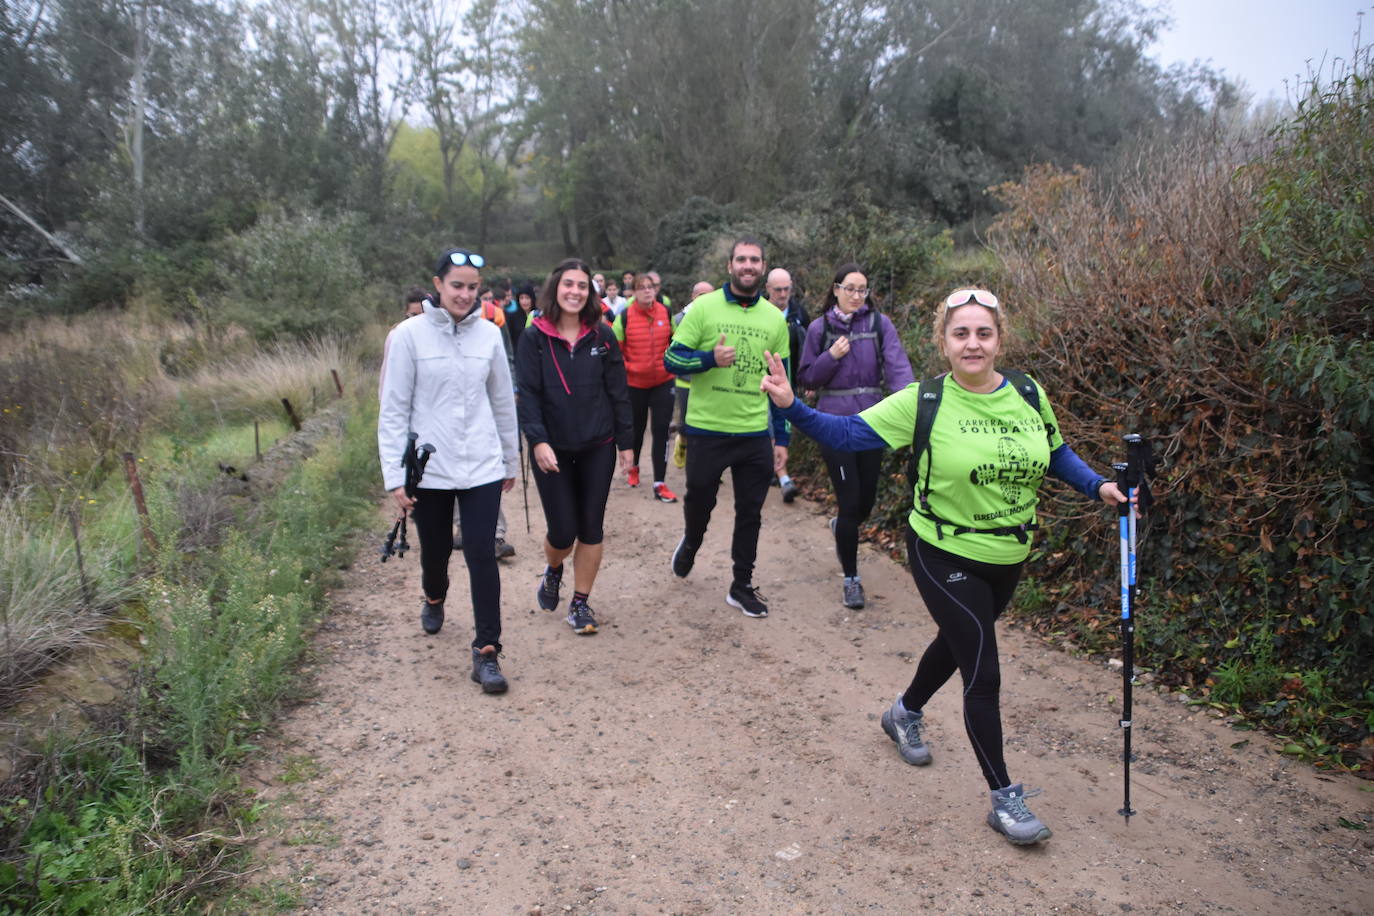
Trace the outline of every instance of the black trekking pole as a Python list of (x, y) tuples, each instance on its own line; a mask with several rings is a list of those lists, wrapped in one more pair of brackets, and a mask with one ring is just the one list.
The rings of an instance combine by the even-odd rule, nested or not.
[(1127, 451), (1127, 462), (1112, 465), (1117, 473), (1117, 486), (1128, 497), (1126, 502), (1118, 505), (1121, 573), (1121, 615), (1120, 620), (1123, 649), (1123, 707), (1119, 725), (1123, 731), (1123, 759), (1124, 789), (1123, 805), (1119, 812), (1127, 821), (1135, 812), (1130, 805), (1130, 765), (1133, 759), (1131, 748), (1132, 730), (1132, 692), (1134, 677), (1134, 639), (1137, 581), (1136, 561), (1138, 505), (1145, 508), (1149, 502), (1147, 476), (1153, 469), (1148, 443), (1137, 434), (1123, 436)]
[[(405, 470), (404, 490), (407, 496), (413, 499), (428, 460), (435, 450), (434, 446), (428, 443), (416, 446), (418, 435), (412, 431), (408, 436), (406, 447), (402, 457), (402, 464)], [(402, 557), (410, 549), (407, 539), (407, 516), (403, 510), (386, 537), (380, 551), (380, 560), (384, 563), (392, 556)]]
[(522, 436), (520, 446), (520, 454), (522, 485), (522, 495), (527, 531), (527, 535), (532, 534), (531, 530), (528, 501), (528, 475), (526, 459), (526, 451), (527, 445)]

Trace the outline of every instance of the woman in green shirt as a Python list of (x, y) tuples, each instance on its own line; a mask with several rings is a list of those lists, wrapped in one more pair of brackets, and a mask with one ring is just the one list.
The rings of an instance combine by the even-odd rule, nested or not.
[[(932, 757), (922, 737), (924, 706), (957, 669), (962, 677), (965, 728), (991, 793), (992, 809), (986, 822), (1016, 845), (1034, 844), (1050, 837), (1050, 830), (1026, 807), (1023, 786), (1011, 782), (1003, 755), (999, 704), (1000, 678), (994, 623), (1011, 599), (1029, 549), (1036, 516), (1037, 491), (1047, 471), (1090, 497), (1117, 504), (1127, 499), (1115, 484), (1092, 471), (1059, 437), (1053, 411), (1036, 384), (1018, 373), (999, 373), (995, 364), (1006, 330), (999, 300), (986, 290), (961, 289), (948, 296), (937, 309), (934, 339), (951, 370), (933, 383), (938, 408), (917, 464), (918, 489), (914, 495), (907, 536), (909, 563), (918, 589), (939, 630), (923, 654), (911, 684), (882, 716), (882, 726), (908, 764), (927, 765)], [(823, 415), (795, 399), (780, 360), (769, 354), (769, 371), (760, 384), (791, 423), (827, 447), (851, 451), (911, 444), (915, 432), (921, 388), (913, 384), (854, 416)]]

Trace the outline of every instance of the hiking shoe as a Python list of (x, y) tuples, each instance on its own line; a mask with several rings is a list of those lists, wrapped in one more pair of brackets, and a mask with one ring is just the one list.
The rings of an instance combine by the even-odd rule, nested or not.
[(700, 545), (689, 545), (684, 534), (672, 556), (671, 564), (672, 572), (680, 578), (685, 578), (691, 571), (693, 567), (696, 553)]
[(768, 608), (757, 588), (748, 584), (732, 583), (727, 595), (726, 600), (729, 605), (741, 609), (745, 615), (754, 618), (768, 617)]
[(799, 494), (800, 489), (795, 482), (789, 479), (789, 481), (781, 486), (782, 494), (782, 498), (785, 503), (792, 503)]
[(474, 647), (472, 651), (473, 661), (471, 680), (480, 684), (484, 693), (492, 694), (505, 692), (508, 687), (508, 682), (501, 672), (498, 659), (498, 653), (493, 649), (490, 653), (485, 653)]
[(899, 697), (881, 717), (882, 728), (897, 745), (899, 753), (903, 760), (912, 765), (921, 766), (929, 764), (932, 759), (930, 752), (922, 737), (923, 717), (921, 712), (912, 713), (906, 710)]
[(515, 548), (503, 539), (498, 537), (495, 541), (495, 558), (502, 559), (512, 557), (516, 554)]
[(1025, 797), (1041, 794), (1039, 789), (1024, 792), (1022, 784), (1016, 784), (1005, 788), (991, 791), (992, 808), (987, 817), (988, 825), (1002, 834), (1014, 845), (1030, 845), (1050, 838), (1051, 832), (1025, 805)]
[(675, 466), (680, 469), (685, 468), (687, 447), (685, 438), (679, 433), (676, 437), (673, 452), (672, 459)]
[(422, 608), (420, 618), (421, 625), (424, 632), (429, 635), (438, 634), (444, 622), (444, 602), (430, 603), (427, 598), (422, 600)]
[(677, 496), (669, 489), (665, 483), (656, 483), (653, 488), (654, 495), (657, 500), (664, 503), (673, 503), (677, 502)]
[(638, 487), (640, 480), (639, 468), (635, 467), (631, 467), (627, 473), (628, 485), (631, 487)]
[(542, 577), (536, 594), (538, 606), (547, 611), (552, 611), (556, 609), (560, 600), (559, 592), (561, 587), (561, 580), (563, 572), (561, 566), (557, 571), (547, 565)]
[(589, 635), (597, 633), (597, 625), (591, 609), (585, 601), (575, 598), (570, 604), (569, 613), (565, 619), (577, 635)]
[(843, 603), (845, 607), (852, 609), (861, 609), (865, 607), (865, 595), (863, 587), (857, 576), (852, 578), (846, 576), (843, 584)]

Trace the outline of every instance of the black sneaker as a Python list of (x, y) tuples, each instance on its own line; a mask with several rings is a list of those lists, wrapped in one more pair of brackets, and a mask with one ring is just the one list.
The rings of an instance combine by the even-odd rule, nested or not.
[(498, 537), (495, 541), (495, 556), (499, 559), (503, 559), (513, 557), (516, 553), (515, 548), (503, 539)]
[(559, 604), (562, 573), (562, 569), (555, 570), (547, 566), (541, 578), (536, 595), (539, 607), (547, 611), (554, 611)]
[(585, 601), (575, 598), (570, 604), (570, 610), (565, 619), (577, 635), (591, 635), (597, 633), (597, 625), (591, 609)]
[(671, 562), (672, 573), (681, 578), (687, 577), (693, 568), (696, 553), (700, 545), (690, 545), (684, 535), (673, 554)]
[(757, 618), (768, 617), (769, 610), (757, 588), (748, 584), (732, 583), (727, 595), (726, 601), (729, 605), (741, 609), (746, 616)]
[(422, 599), (422, 608), (420, 618), (421, 625), (424, 632), (429, 635), (438, 634), (444, 622), (444, 602), (431, 603), (426, 599)]
[(472, 651), (473, 661), (471, 680), (480, 684), (484, 693), (492, 694), (505, 692), (508, 688), (508, 682), (501, 672), (498, 659), (498, 655), (495, 651), (485, 654), (480, 650), (474, 647)]
[(782, 498), (785, 503), (792, 503), (800, 492), (800, 488), (791, 479), (785, 484), (781, 486)]

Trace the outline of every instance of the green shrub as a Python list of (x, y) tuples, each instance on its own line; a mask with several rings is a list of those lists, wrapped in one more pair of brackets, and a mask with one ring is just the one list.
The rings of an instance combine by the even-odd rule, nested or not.
[(364, 275), (354, 247), (360, 226), (356, 217), (329, 218), (305, 211), (295, 214), (273, 213), (262, 216), (252, 227), (224, 242), (224, 269), (228, 272), (224, 302), (225, 317), (246, 327), (258, 340), (267, 340), (356, 333), (374, 309), (364, 290)]

